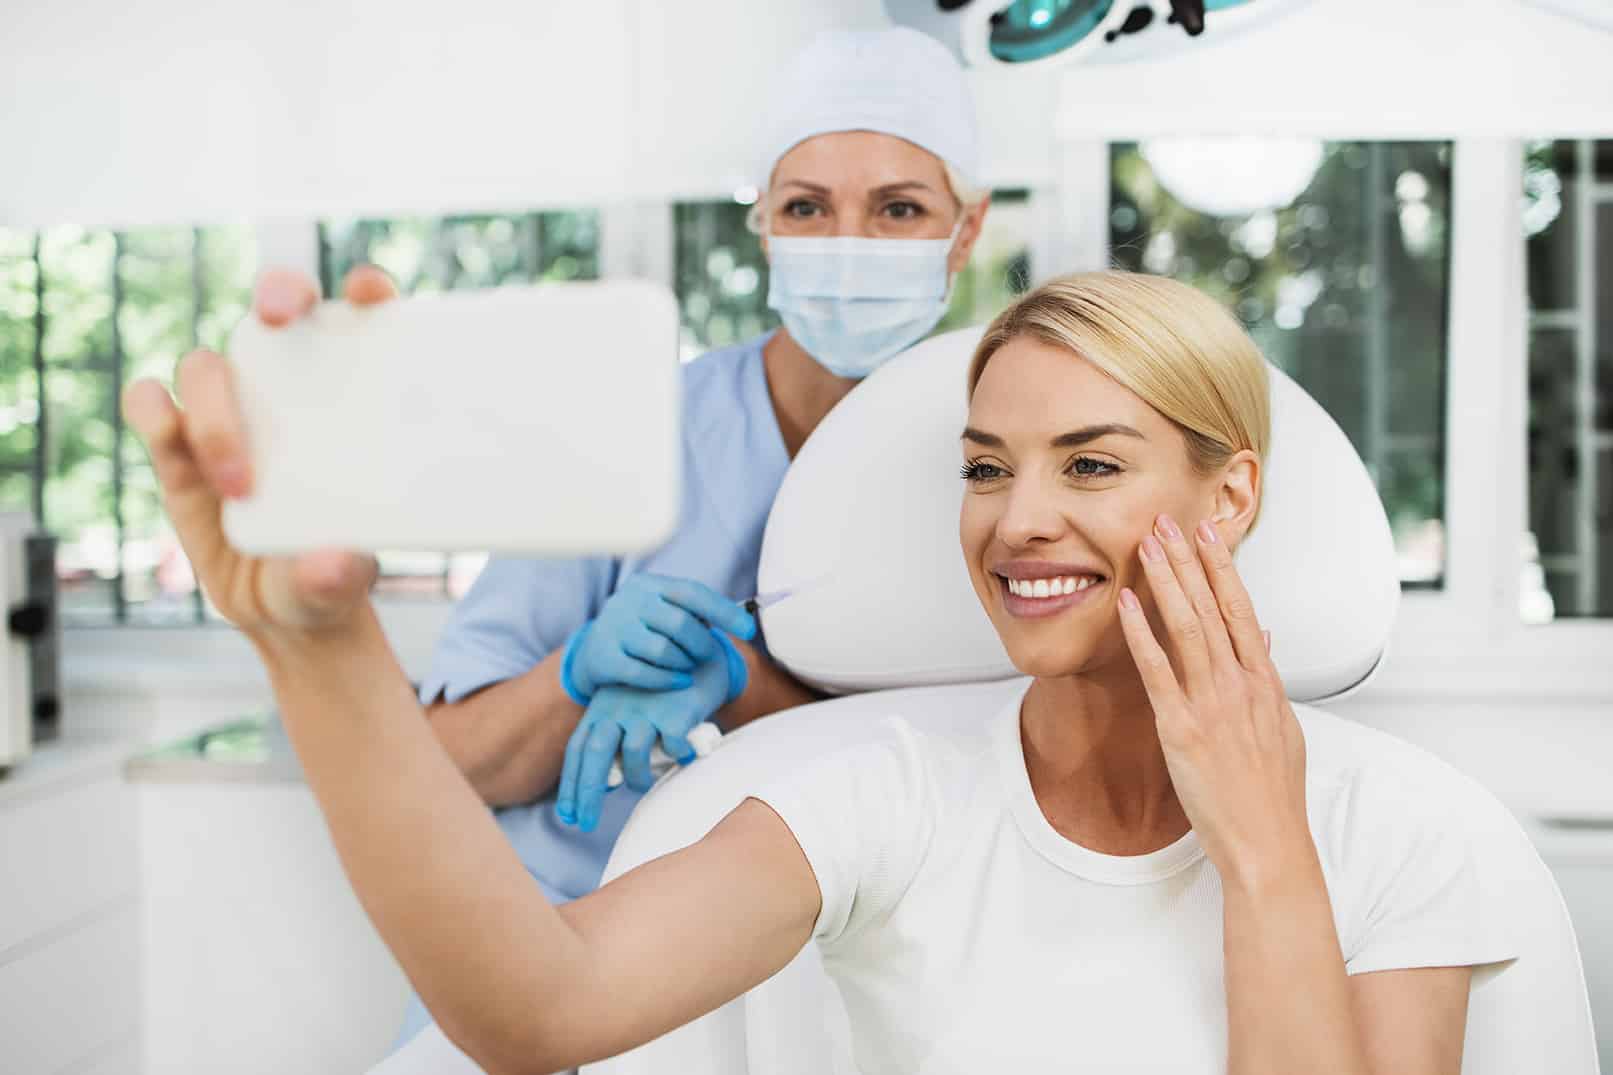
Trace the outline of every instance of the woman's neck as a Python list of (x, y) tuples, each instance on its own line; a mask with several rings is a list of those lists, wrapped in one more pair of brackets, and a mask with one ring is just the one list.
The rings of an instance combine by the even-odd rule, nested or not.
[(856, 385), (857, 381), (835, 376), (817, 362), (781, 327), (763, 347), (764, 366), (771, 402), (788, 455), (793, 460), (803, 443), (827, 413)]
[(1037, 679), (1026, 694), (1021, 713), (1021, 735), (1031, 788), (1044, 815), (1058, 833), (1088, 849), (1109, 854), (1135, 855), (1157, 850), (1177, 840), (1191, 828), (1172, 785), (1146, 692), (1136, 674), (1109, 676), (1102, 673)]

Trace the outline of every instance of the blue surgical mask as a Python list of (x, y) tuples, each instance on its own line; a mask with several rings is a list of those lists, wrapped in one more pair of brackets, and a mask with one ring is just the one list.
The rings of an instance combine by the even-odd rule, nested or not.
[(861, 379), (929, 333), (947, 310), (950, 287), (948, 259), (963, 218), (962, 214), (950, 238), (922, 240), (851, 237), (768, 237), (770, 268), (769, 306), (779, 313), (790, 335), (820, 364), (837, 376)]

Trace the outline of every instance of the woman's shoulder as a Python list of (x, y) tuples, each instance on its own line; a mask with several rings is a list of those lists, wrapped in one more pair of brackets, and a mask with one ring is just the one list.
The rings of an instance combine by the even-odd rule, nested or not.
[(1515, 871), (1519, 854), (1529, 854), (1527, 837), (1508, 809), (1482, 785), (1424, 749), (1382, 731), (1309, 708), (1295, 706), (1306, 740), (1308, 812), (1313, 835), (1326, 877), (1349, 973), (1422, 966), (1477, 965), (1517, 955), (1510, 916), (1495, 894)]
[(1381, 807), (1405, 825), (1420, 822), (1439, 824), (1452, 817), (1491, 820), (1498, 815), (1511, 816), (1490, 791), (1466, 774), (1421, 747), (1386, 732), (1307, 706), (1295, 705), (1295, 712), (1305, 736), (1308, 790), (1313, 803), (1313, 821), (1318, 800), (1342, 815), (1333, 820), (1346, 823), (1374, 816)]
[(1447, 762), (1422, 747), (1382, 730), (1309, 706), (1296, 704), (1293, 708), (1306, 738), (1308, 775), (1312, 783), (1359, 781), (1373, 776), (1388, 775), (1411, 777), (1434, 782), (1455, 792), (1489, 795), (1482, 787)]

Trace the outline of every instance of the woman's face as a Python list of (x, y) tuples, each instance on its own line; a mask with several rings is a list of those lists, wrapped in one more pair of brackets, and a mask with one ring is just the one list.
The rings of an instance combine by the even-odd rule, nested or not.
[[(792, 237), (848, 236), (901, 239), (945, 239), (951, 235), (963, 210), (951, 190), (941, 159), (912, 143), (891, 135), (866, 131), (846, 131), (819, 135), (797, 144), (776, 163), (766, 200), (768, 234)], [(949, 272), (960, 272), (977, 237), (987, 206), (984, 202), (968, 211), (949, 258)]]
[(1187, 534), (1202, 520), (1215, 519), (1223, 539), (1235, 546), (1245, 533), (1257, 502), (1258, 466), (1253, 453), (1241, 452), (1221, 471), (1206, 477), (1193, 469), (1181, 431), (1142, 400), (1069, 350), (1020, 336), (1003, 345), (988, 362), (972, 398), (962, 445), (967, 483), (960, 520), (961, 543), (975, 590), (1018, 670), (1042, 678), (1094, 672), (1120, 659), (1130, 663), (1115, 607), (1122, 587), (1131, 587), (1151, 613), (1152, 602), (1138, 558), (1138, 546), (1164, 512)]

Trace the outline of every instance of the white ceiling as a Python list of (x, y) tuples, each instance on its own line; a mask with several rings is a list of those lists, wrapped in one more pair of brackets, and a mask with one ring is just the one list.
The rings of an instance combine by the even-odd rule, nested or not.
[[(290, 215), (526, 207), (720, 195), (745, 182), (754, 120), (773, 72), (800, 43), (821, 28), (885, 24), (880, 0), (455, 0), (284, 0), (270, 9), (257, 0), (11, 0), (0, 50), (0, 194), (0, 227), (72, 222), (96, 226)], [(1274, 26), (1164, 63), (1092, 67), (1067, 73), (976, 74), (992, 181), (1021, 184), (1047, 178), (1055, 129), (1068, 138), (1129, 138), (1168, 132), (1287, 132), (1378, 137), (1494, 133), (1613, 133), (1613, 36), (1512, 0), (1320, 0)]]

